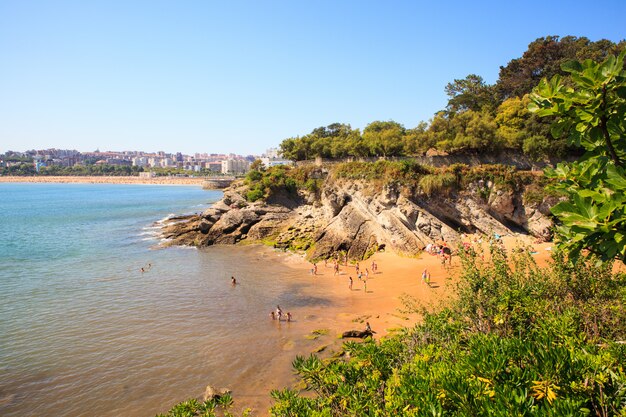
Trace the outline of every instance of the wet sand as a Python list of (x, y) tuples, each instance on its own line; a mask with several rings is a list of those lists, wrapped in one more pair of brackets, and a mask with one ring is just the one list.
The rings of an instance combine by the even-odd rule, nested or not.
[(11, 183), (70, 183), (111, 184), (133, 184), (156, 185), (196, 185), (201, 186), (206, 179), (199, 177), (160, 177), (146, 178), (135, 176), (29, 176), (0, 176), (0, 182)]

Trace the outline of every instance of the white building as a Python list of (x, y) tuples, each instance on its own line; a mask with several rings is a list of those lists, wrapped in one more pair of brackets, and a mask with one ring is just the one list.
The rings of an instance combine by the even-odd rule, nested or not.
[(242, 159), (227, 159), (222, 161), (222, 168), (221, 172), (224, 174), (242, 174), (246, 173), (249, 169), (250, 162), (246, 160)]
[(276, 158), (262, 157), (264, 158), (260, 158), (261, 161), (266, 168), (269, 168), (273, 166), (284, 165), (293, 165), (293, 161), (280, 158)]
[(278, 148), (270, 148), (268, 149), (267, 149), (264, 156), (268, 158), (275, 159), (281, 158), (280, 157), (280, 152)]
[(132, 165), (135, 166), (144, 167), (148, 165), (148, 158), (144, 157), (136, 157), (132, 158)]

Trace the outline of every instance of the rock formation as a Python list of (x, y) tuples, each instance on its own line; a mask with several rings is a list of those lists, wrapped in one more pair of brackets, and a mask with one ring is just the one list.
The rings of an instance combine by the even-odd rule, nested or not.
[(547, 198), (538, 203), (524, 204), (522, 193), (499, 188), (490, 182), (471, 184), (463, 190), (430, 196), (392, 184), (380, 185), (357, 180), (327, 179), (316, 193), (301, 190), (296, 193), (279, 192), (265, 202), (249, 202), (243, 197), (248, 189), (241, 183), (236, 183), (224, 192), (224, 198), (201, 214), (170, 219), (162, 230), (167, 245), (184, 245), (205, 246), (217, 244), (236, 244), (244, 241), (271, 244), (277, 248), (305, 251), (310, 259), (326, 258), (339, 251), (345, 251), (350, 259), (363, 259), (383, 247), (399, 253), (414, 254), (422, 250), (427, 244), (444, 240), (454, 247), (463, 233), (506, 234), (515, 232), (529, 234), (543, 240), (550, 240), (552, 223), (548, 208), (556, 202)]

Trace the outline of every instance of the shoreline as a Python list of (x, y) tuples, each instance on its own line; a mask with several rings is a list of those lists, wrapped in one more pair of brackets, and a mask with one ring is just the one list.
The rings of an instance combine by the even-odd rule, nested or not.
[(105, 184), (167, 185), (201, 186), (206, 179), (202, 177), (158, 177), (146, 178), (135, 176), (29, 176), (0, 176), (0, 183), (61, 183), (65, 184), (74, 183)]
[[(359, 263), (361, 271), (370, 270), (367, 286), (357, 278), (355, 264), (341, 265), (339, 275), (335, 275), (332, 262), (319, 262), (317, 275), (311, 275), (312, 264), (299, 254), (277, 251), (259, 244), (259, 253), (261, 257), (281, 263), (298, 272), (297, 281), (307, 284), (306, 297), (324, 297), (329, 302), (323, 305), (302, 307), (280, 306), (292, 313), (294, 318), (292, 323), (276, 323), (278, 332), (283, 325), (292, 328), (309, 340), (295, 348), (286, 344), (281, 355), (277, 355), (269, 366), (275, 370), (272, 376), (265, 375), (257, 382), (245, 387), (232, 387), (236, 406), (252, 406), (254, 416), (266, 416), (272, 403), (269, 393), (270, 388), (280, 389), (287, 387), (298, 389), (297, 379), (291, 371), (291, 362), (296, 355), (316, 354), (322, 358), (326, 358), (340, 350), (344, 342), (357, 339), (341, 339), (341, 333), (351, 330), (364, 330), (367, 321), (375, 332), (374, 338), (379, 340), (402, 328), (410, 328), (419, 322), (421, 317), (417, 311), (408, 311), (402, 301), (409, 299), (414, 310), (425, 308), (430, 311), (438, 309), (454, 296), (457, 283), (462, 272), (459, 257), (454, 258), (451, 266), (442, 267), (438, 256), (423, 253), (416, 257), (406, 257), (390, 252), (378, 252), (366, 261)], [(502, 240), (508, 252), (521, 244), (532, 246), (536, 253), (533, 257), (540, 268), (550, 263), (552, 242), (531, 244), (531, 238), (524, 236), (505, 236)], [(431, 275), (430, 286), (422, 282), (421, 274), (426, 267)], [(378, 265), (378, 272), (372, 275), (371, 268), (372, 260)], [(349, 277), (353, 277), (353, 288), (349, 289)], [(489, 245), (484, 241), (483, 249)], [(318, 336), (315, 331), (323, 331)]]

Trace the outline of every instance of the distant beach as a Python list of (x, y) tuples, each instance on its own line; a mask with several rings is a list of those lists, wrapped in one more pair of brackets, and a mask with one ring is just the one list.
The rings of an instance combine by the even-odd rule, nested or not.
[(113, 184), (136, 184), (159, 185), (186, 185), (184, 186), (196, 185), (201, 186), (206, 178), (198, 177), (157, 177), (147, 178), (135, 176), (0, 176), (0, 183), (59, 183), (87, 183), (96, 184), (100, 183)]

